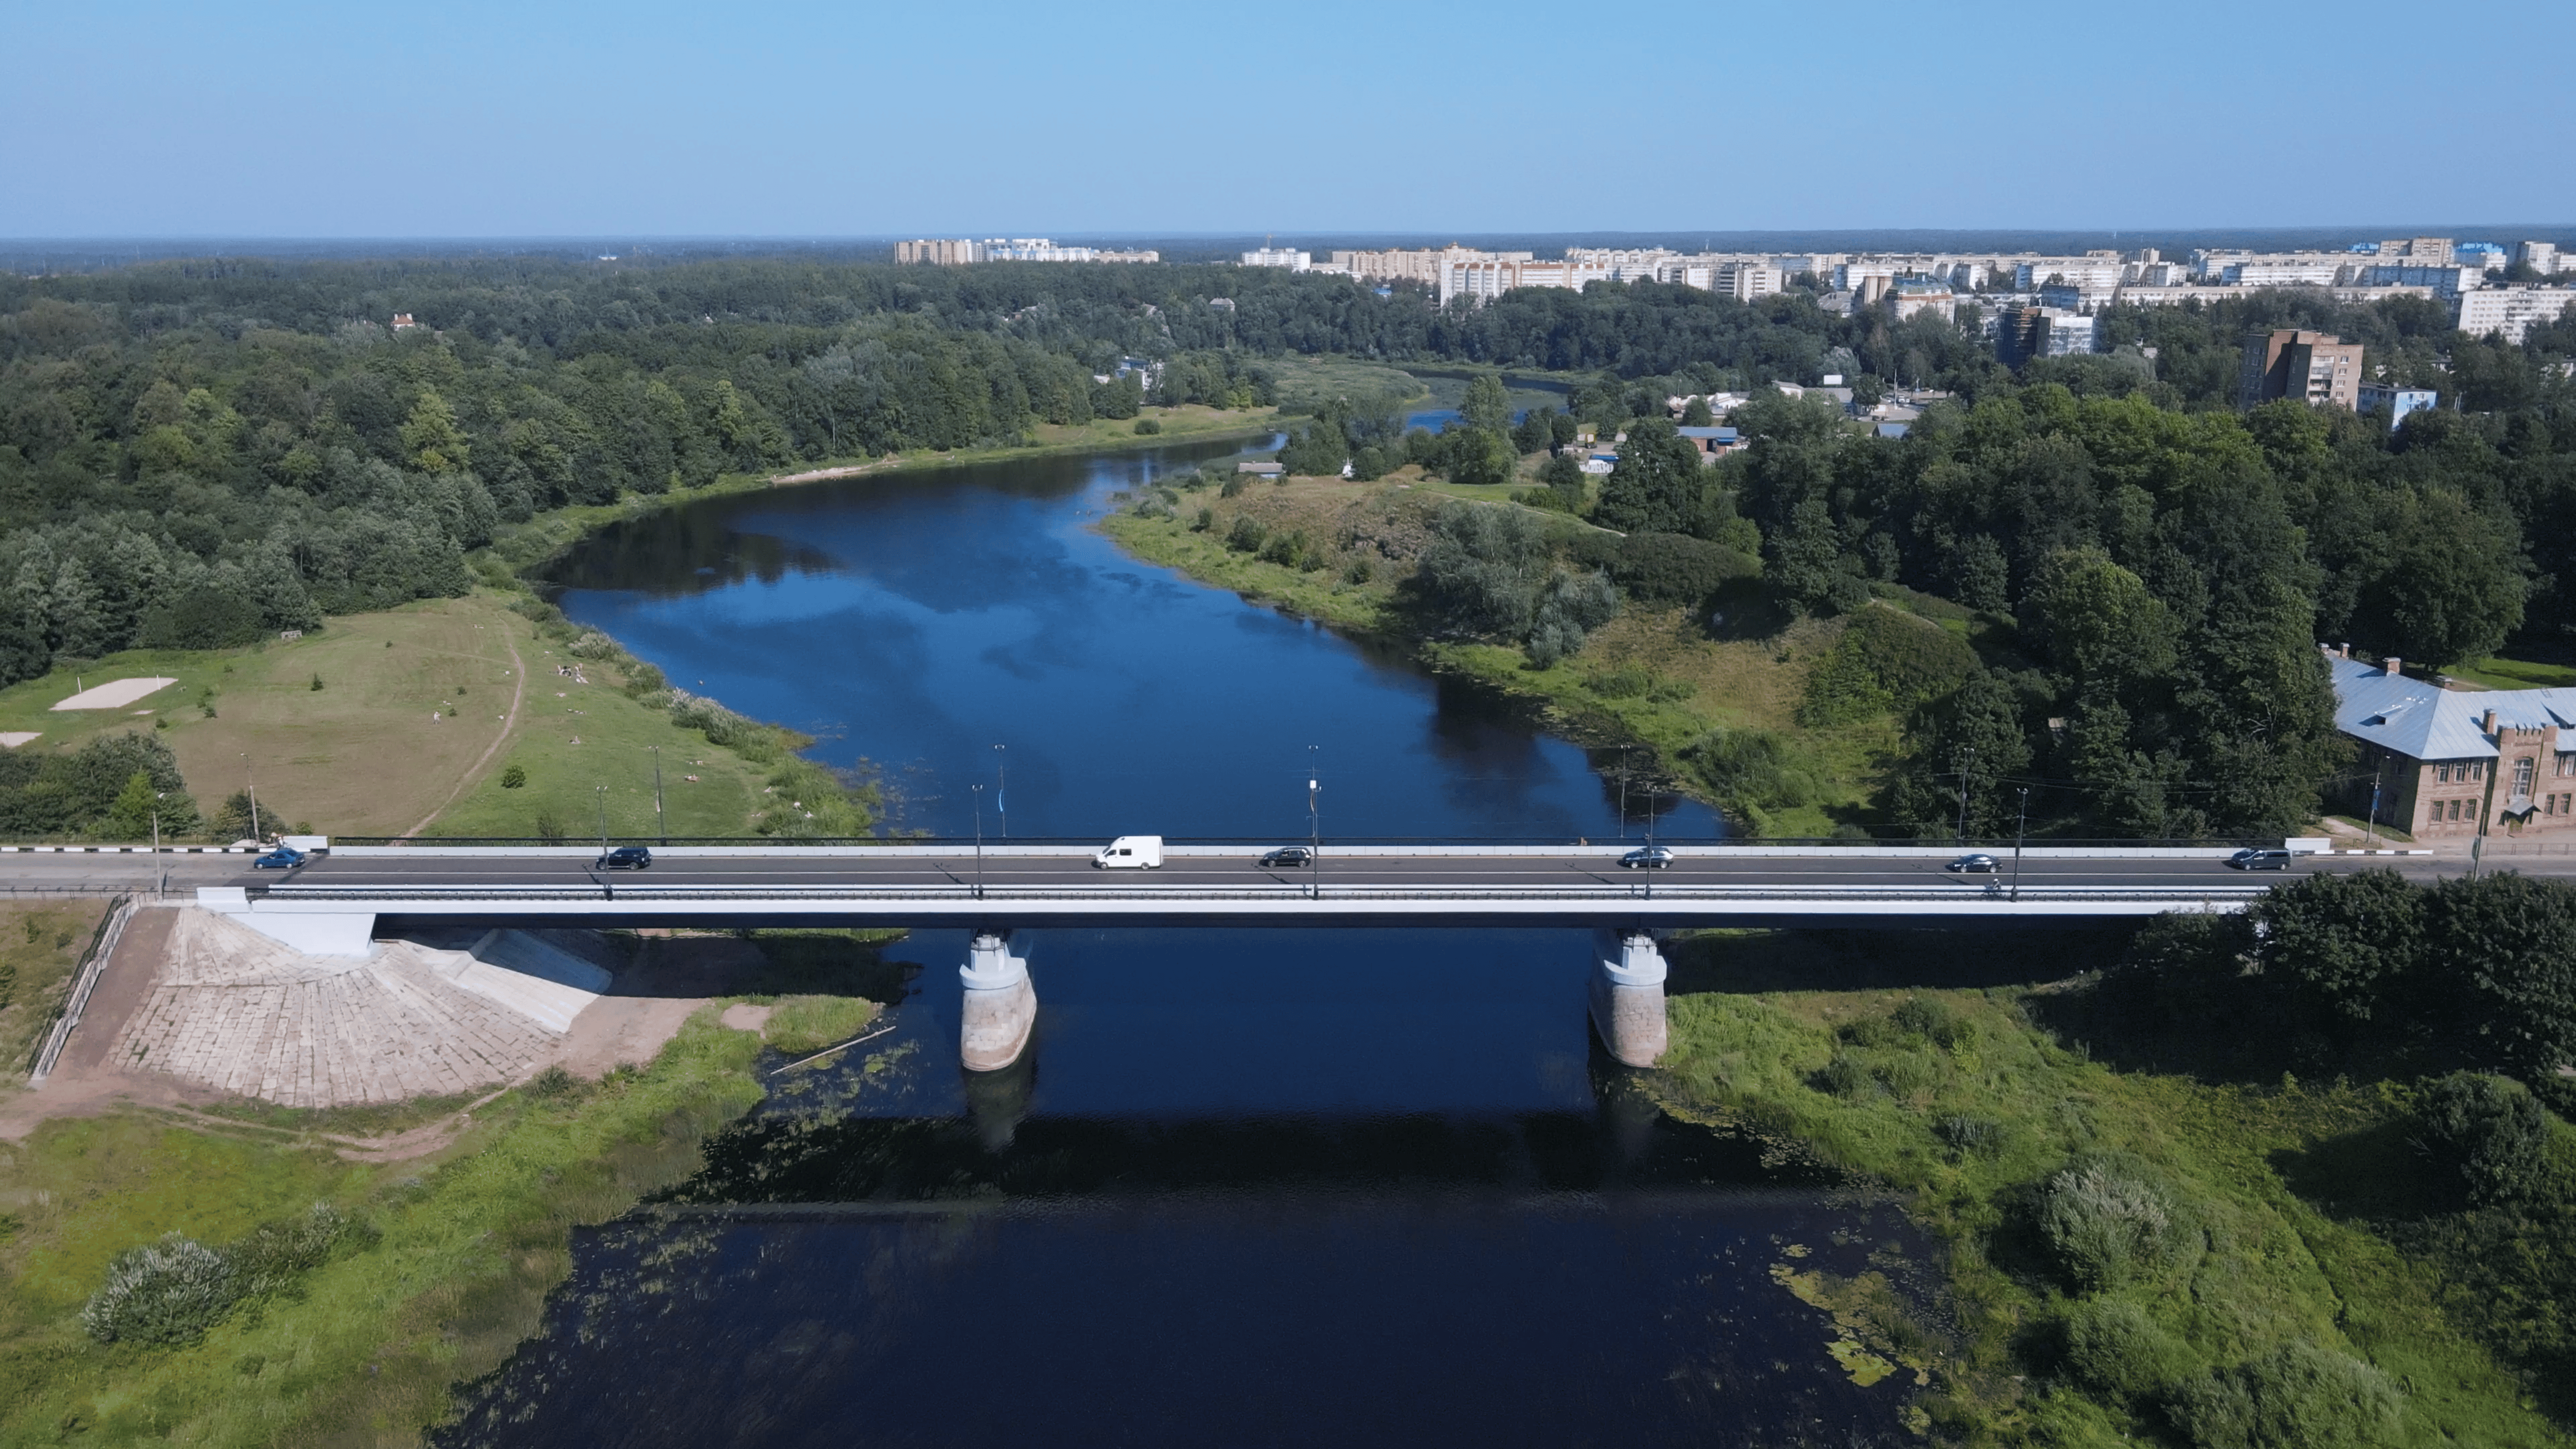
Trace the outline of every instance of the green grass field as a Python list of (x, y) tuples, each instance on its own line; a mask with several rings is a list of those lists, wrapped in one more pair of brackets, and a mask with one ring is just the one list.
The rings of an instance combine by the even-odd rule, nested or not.
[(14, 903), (0, 907), (0, 1095), (20, 1089), (44, 1034), (49, 1031), (75, 967), (94, 936), (108, 905), (104, 899)]
[(2445, 671), (2453, 678), (2492, 689), (2509, 690), (2576, 686), (2576, 666), (2500, 657), (2490, 657), (2453, 665)]
[[(1906, 939), (1738, 931), (1691, 940), (1676, 950), (1670, 1013), (1674, 1045), (1646, 1088), (1679, 1115), (1742, 1129), (1879, 1181), (1908, 1197), (1912, 1215), (1944, 1239), (1957, 1335), (1941, 1346), (1929, 1408), (1945, 1432), (1968, 1444), (2093, 1446), (2171, 1442), (2152, 1402), (2123, 1403), (2077, 1386), (2055, 1360), (2056, 1333), (2079, 1296), (2037, 1256), (2028, 1207), (2035, 1186), (2076, 1156), (2116, 1155), (2167, 1186), (2200, 1244), (2164, 1276), (2121, 1291), (2181, 1344), (2189, 1367), (2232, 1365), (2293, 1336), (2370, 1360), (2408, 1396), (2402, 1445), (2558, 1446), (2568, 1440), (2533, 1408), (2521, 1384), (2444, 1312), (2440, 1274), (2401, 1253), (2344, 1203), (2373, 1200), (2379, 1175), (2404, 1167), (2342, 1146), (2404, 1130), (2407, 1093), (2395, 1083), (2245, 1086), (2108, 1067), (2046, 1027), (2048, 995), (2020, 988), (1799, 990), (1797, 984), (2009, 977), (2015, 963), (2032, 979), (2101, 966), (2118, 944), (2071, 938)], [(1963, 1028), (1948, 1047), (1887, 1025), (1897, 1005), (1919, 995)], [(1943, 1127), (1961, 1119), (1988, 1124), (1974, 1139)]]

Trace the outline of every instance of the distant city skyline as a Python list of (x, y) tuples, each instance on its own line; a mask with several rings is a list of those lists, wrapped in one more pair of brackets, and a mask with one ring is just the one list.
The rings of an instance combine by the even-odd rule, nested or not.
[(20, 142), (0, 157), (0, 237), (523, 238), (1290, 235), (1308, 239), (1908, 228), (2122, 231), (2333, 226), (2393, 214), (2420, 230), (2442, 215), (2576, 222), (2576, 178), (2562, 158), (2576, 127), (2576, 89), (2500, 64), (2501, 35), (2412, 45), (2420, 14), (2374, 0), (2323, 13), (2277, 5), (2240, 6), (2219, 29), (2012, 1), (1964, 17), (1867, 2), (1831, 16), (1749, 5), (1712, 18), (1706, 35), (1583, 23), (1522, 0), (1475, 12), (1325, 0), (1289, 15), (1148, 3), (1106, 12), (1007, 1), (975, 10), (779, 3), (754, 11), (650, 3), (529, 6), (465, 0), (424, 13), (289, 0), (244, 11), (138, 0), (91, 7), (10, 7), (0, 43), (16, 60), (0, 119)]

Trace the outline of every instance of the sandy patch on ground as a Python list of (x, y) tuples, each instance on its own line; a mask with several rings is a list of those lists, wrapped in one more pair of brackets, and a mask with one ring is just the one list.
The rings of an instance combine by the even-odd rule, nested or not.
[(720, 1018), (722, 1024), (730, 1029), (757, 1033), (765, 1030), (766, 1023), (774, 1011), (774, 1007), (742, 1003), (736, 1003), (726, 1008)]
[(14, 749), (41, 737), (41, 732), (19, 731), (0, 732), (0, 747)]
[(133, 703), (178, 681), (167, 677), (138, 677), (113, 681), (88, 688), (50, 706), (54, 711), (69, 711), (119, 708)]

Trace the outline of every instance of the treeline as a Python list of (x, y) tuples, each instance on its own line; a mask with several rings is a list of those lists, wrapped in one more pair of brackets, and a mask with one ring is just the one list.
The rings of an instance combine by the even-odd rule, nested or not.
[[(138, 646), (215, 647), (471, 586), (465, 553), (490, 541), (497, 526), (552, 508), (706, 485), (722, 473), (900, 449), (1009, 445), (1035, 425), (1134, 416), (1145, 402), (1261, 406), (1276, 397), (1268, 375), (1249, 355), (1159, 346), (1150, 398), (1138, 369), (1116, 376), (1122, 343), (1096, 339), (1077, 349), (1013, 332), (1006, 318), (949, 320), (911, 307), (898, 286), (877, 310), (775, 306), (754, 275), (787, 287), (792, 269), (659, 272), (667, 293), (639, 307), (634, 289), (575, 274), (505, 281), (465, 264), (407, 269), (172, 265), (70, 278), (0, 280), (0, 684), (42, 673), (51, 662)], [(397, 333), (386, 322), (400, 310), (422, 319)]]

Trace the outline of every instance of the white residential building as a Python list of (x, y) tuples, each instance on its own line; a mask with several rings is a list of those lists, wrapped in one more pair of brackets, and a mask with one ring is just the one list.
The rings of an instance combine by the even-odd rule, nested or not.
[(2458, 329), (2473, 336), (2499, 335), (2507, 344), (2520, 345), (2532, 324), (2557, 320), (2576, 304), (2576, 289), (2524, 287), (2478, 289), (2459, 293)]
[(1241, 265), (1248, 267), (1264, 267), (1285, 269), (1294, 272), (1303, 272), (1309, 269), (1312, 260), (1309, 252), (1286, 249), (1264, 248), (1241, 253)]
[(2544, 275), (2551, 275), (2560, 270), (2560, 250), (2554, 243), (2527, 240), (2516, 244), (2516, 259)]
[(1336, 270), (1345, 270), (1359, 281), (1409, 281), (1436, 288), (1442, 285), (1448, 266), (1460, 262), (1516, 262), (1530, 260), (1534, 254), (1526, 251), (1490, 252), (1455, 245), (1434, 249), (1360, 251), (1336, 251), (1330, 254), (1329, 265)]

